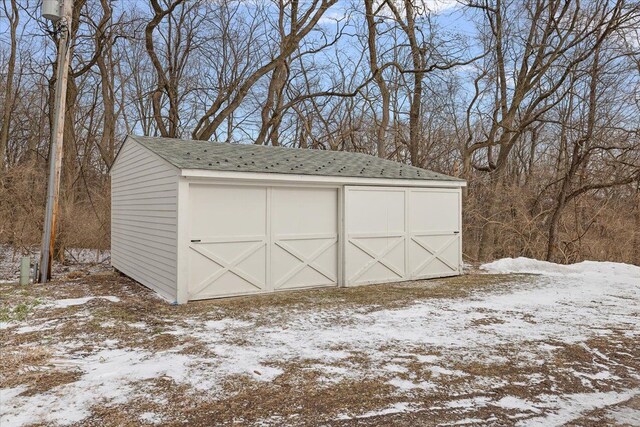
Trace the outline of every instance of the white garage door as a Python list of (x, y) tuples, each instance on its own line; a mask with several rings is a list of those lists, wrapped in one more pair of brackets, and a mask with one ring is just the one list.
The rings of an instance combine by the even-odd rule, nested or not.
[(346, 187), (346, 210), (345, 214), (346, 228), (346, 259), (345, 272), (347, 285), (388, 282), (401, 280), (406, 276), (405, 269), (405, 189), (371, 187)]
[(416, 189), (373, 187), (346, 187), (345, 215), (346, 241), (346, 285), (353, 285), (388, 282), (459, 274), (460, 262), (460, 190), (438, 189)]
[(338, 281), (338, 198), (336, 189), (290, 188), (276, 188), (271, 189), (271, 271), (272, 285), (275, 290), (298, 288), (337, 285)]
[(201, 299), (214, 297), (266, 292), (286, 289), (337, 285), (338, 228), (337, 223), (337, 190), (322, 188), (298, 188), (230, 186), (191, 184), (189, 192), (189, 299)]
[(460, 191), (443, 189), (408, 189), (409, 198), (407, 219), (409, 232), (408, 253), (409, 278), (414, 279), (420, 278), (437, 277), (459, 274), (461, 265), (460, 210)]

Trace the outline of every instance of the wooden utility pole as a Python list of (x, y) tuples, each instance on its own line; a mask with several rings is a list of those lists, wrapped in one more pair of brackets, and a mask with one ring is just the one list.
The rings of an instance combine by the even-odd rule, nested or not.
[(58, 212), (59, 192), (63, 150), (63, 141), (68, 71), (71, 54), (71, 27), (73, 0), (59, 0), (60, 18), (54, 21), (59, 35), (58, 46), (57, 71), (53, 120), (49, 158), (49, 174), (46, 209), (43, 236), (39, 279), (41, 283), (47, 282), (51, 276), (51, 267), (55, 241)]

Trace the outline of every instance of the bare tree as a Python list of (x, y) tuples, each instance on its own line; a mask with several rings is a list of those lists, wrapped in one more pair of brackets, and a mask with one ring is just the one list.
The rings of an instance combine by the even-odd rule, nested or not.
[[(75, 0), (71, 30), (72, 50), (64, 138), (60, 256), (68, 246), (109, 247), (109, 167), (126, 133), (277, 145), (308, 149), (357, 151), (460, 176), (470, 183), (464, 197), (464, 255), (471, 259), (523, 255), (568, 263), (587, 258), (640, 263), (640, 194), (638, 187), (640, 180), (640, 54), (637, 48), (640, 6), (627, 0), (547, 0), (470, 0), (453, 5), (446, 14), (476, 23), (476, 30), (443, 27), (442, 12), (425, 0), (339, 1), (152, 0), (117, 8), (113, 0)], [(38, 19), (38, 1), (2, 0), (3, 24), (0, 39), (0, 149), (2, 181), (0, 188), (0, 242), (27, 248), (39, 241), (42, 218), (56, 44), (50, 25)]]
[(424, 80), (428, 74), (436, 70), (447, 70), (457, 66), (469, 64), (478, 58), (464, 59), (464, 45), (461, 46), (460, 41), (444, 40), (436, 36), (436, 32), (432, 27), (429, 9), (425, 2), (420, 3), (413, 0), (403, 0), (404, 11), (400, 10), (393, 0), (387, 0), (386, 4), (392, 12), (396, 22), (400, 27), (406, 36), (410, 49), (411, 67), (406, 67), (396, 62), (394, 65), (398, 67), (402, 73), (410, 75), (412, 79), (412, 87), (409, 97), (409, 136), (407, 141), (411, 163), (415, 165), (421, 165), (419, 154), (420, 146), (422, 141), (421, 122), (423, 115)]
[[(590, 67), (585, 73), (588, 82), (585, 86), (583, 99), (587, 102), (570, 102), (567, 114), (562, 120), (563, 141), (570, 141), (561, 148), (568, 152), (558, 157), (566, 159), (567, 166), (558, 180), (559, 189), (556, 197), (556, 202), (549, 220), (549, 226), (546, 259), (550, 261), (555, 260), (558, 247), (558, 225), (564, 209), (570, 201), (588, 192), (629, 184), (640, 179), (640, 160), (636, 154), (638, 144), (633, 142), (633, 135), (623, 128), (627, 118), (622, 110), (611, 104), (617, 102), (623, 105), (622, 100), (624, 90), (620, 90), (616, 79), (608, 79), (606, 75), (616, 75), (615, 71), (621, 71), (617, 63), (619, 55), (603, 49), (602, 45), (598, 45), (594, 51)], [(581, 96), (576, 83), (576, 79), (572, 79), (573, 87), (568, 97)], [(584, 111), (583, 117), (578, 117), (577, 124), (572, 106)], [(607, 164), (605, 176), (597, 172), (603, 169), (601, 164)], [(573, 133), (577, 137), (571, 142)], [(590, 170), (589, 175), (585, 174), (585, 170)], [(605, 108), (609, 113), (604, 113)]]
[[(478, 259), (490, 259), (493, 255), (497, 215), (499, 211), (496, 195), (504, 182), (511, 151), (527, 128), (557, 104), (563, 97), (565, 82), (575, 68), (589, 58), (606, 37), (626, 22), (636, 11), (628, 10), (623, 0), (611, 2), (601, 0), (590, 3), (587, 9), (581, 8), (579, 4), (560, 0), (545, 2), (508, 3), (503, 0), (486, 0), (468, 3), (471, 7), (479, 9), (484, 13), (486, 31), (483, 35), (487, 51), (493, 53), (487, 58), (493, 71), (489, 76), (495, 88), (489, 93), (494, 99), (481, 134), (467, 149), (463, 156), (470, 157), (478, 150), (486, 150), (486, 164), (473, 166), (490, 174), (492, 187), (497, 190), (491, 192), (487, 202), (487, 219), (479, 246)], [(497, 158), (493, 157), (494, 147), (498, 149)]]
[(283, 64), (283, 61), (297, 49), (302, 39), (314, 29), (320, 19), (331, 6), (335, 4), (338, 0), (313, 0), (308, 3), (306, 10), (300, 10), (297, 0), (292, 0), (289, 7), (290, 13), (294, 19), (287, 30), (288, 32), (281, 37), (281, 47), (280, 52), (249, 75), (239, 84), (236, 90), (224, 107), (214, 104), (206, 111), (199, 121), (193, 136), (198, 139), (206, 140), (210, 138), (221, 124), (238, 108), (253, 86), (264, 76)]
[[(161, 136), (168, 137), (177, 137), (179, 132), (180, 85), (182, 76), (187, 66), (189, 57), (193, 50), (194, 34), (197, 23), (190, 21), (191, 15), (197, 10), (198, 2), (189, 3), (184, 0), (166, 0), (163, 8), (159, 0), (151, 0), (151, 4), (154, 15), (145, 27), (145, 46), (156, 73), (157, 84), (152, 94), (153, 117), (157, 128)], [(156, 31), (165, 19), (167, 21), (161, 32), (164, 40), (165, 55), (162, 61), (156, 50)], [(164, 113), (163, 96), (169, 105), (165, 108), (168, 113)]]
[(5, 170), (5, 161), (7, 153), (7, 147), (15, 96), (13, 84), (16, 66), (17, 44), (17, 30), (19, 23), (19, 12), (16, 0), (9, 0), (10, 4), (10, 9), (7, 4), (7, 0), (3, 0), (3, 7), (5, 15), (9, 20), (10, 48), (10, 52), (7, 65), (7, 71), (4, 92), (4, 103), (3, 107), (2, 120), (0, 124), (0, 176), (2, 176)]

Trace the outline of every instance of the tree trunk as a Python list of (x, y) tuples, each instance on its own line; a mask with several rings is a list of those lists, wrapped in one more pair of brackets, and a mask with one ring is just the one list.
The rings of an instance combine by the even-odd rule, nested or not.
[(390, 116), (390, 93), (381, 70), (378, 64), (377, 58), (376, 35), (377, 37), (375, 17), (373, 7), (373, 0), (365, 0), (366, 15), (369, 57), (371, 71), (381, 96), (381, 118), (376, 131), (376, 145), (378, 158), (386, 158), (386, 142)]
[(512, 143), (507, 142), (510, 138), (508, 133), (504, 132), (500, 139), (498, 158), (494, 167), (490, 167), (493, 163), (491, 157), (492, 149), (488, 146), (488, 162), (491, 170), (490, 172), (489, 186), (486, 204), (486, 221), (483, 228), (478, 250), (478, 259), (485, 261), (492, 260), (495, 253), (495, 244), (497, 237), (497, 219), (500, 208), (500, 201), (506, 180), (508, 154), (511, 152)]
[(562, 212), (566, 205), (566, 194), (568, 189), (566, 184), (569, 179), (565, 179), (555, 208), (549, 222), (548, 237), (546, 253), (545, 257), (546, 261), (553, 262), (555, 259), (555, 254), (558, 248), (558, 236), (557, 229)]
[(482, 231), (478, 249), (477, 259), (481, 261), (489, 261), (493, 259), (496, 228), (495, 218), (498, 212), (498, 194), (500, 190), (499, 187), (501, 180), (499, 176), (499, 170), (495, 170), (490, 173), (489, 185), (486, 203), (486, 214), (487, 216)]
[[(2, 121), (0, 128), (0, 176), (4, 175), (5, 165), (5, 160), (7, 153), (9, 130), (13, 108), (14, 99), (13, 92), (13, 83), (16, 63), (17, 41), (17, 29), (19, 21), (19, 15), (16, 0), (11, 0), (10, 35), (10, 51), (7, 69), (7, 79), (6, 81)], [(4, 9), (8, 17), (9, 15), (5, 0)]]
[(104, 50), (105, 55), (100, 55), (97, 61), (101, 80), (101, 86), (102, 102), (104, 110), (103, 119), (103, 129), (101, 139), (98, 146), (102, 159), (107, 166), (111, 166), (114, 159), (115, 149), (115, 130), (116, 122), (115, 105), (114, 78), (113, 69), (107, 65), (107, 59), (111, 59), (112, 48), (110, 43)]
[(570, 197), (569, 192), (574, 177), (580, 166), (586, 159), (582, 154), (583, 150), (589, 143), (592, 139), (596, 123), (597, 97), (599, 66), (599, 49), (595, 49), (593, 62), (590, 72), (590, 80), (587, 122), (585, 132), (574, 144), (569, 168), (564, 176), (559, 194), (557, 196), (557, 204), (550, 220), (546, 256), (546, 261), (554, 261), (555, 255), (558, 248), (558, 241), (557, 228), (562, 213)]
[(420, 166), (419, 151), (421, 140), (420, 129), (421, 107), (424, 73), (416, 70), (424, 69), (424, 56), (423, 47), (420, 46), (416, 35), (414, 7), (412, 0), (405, 0), (405, 5), (407, 21), (406, 30), (411, 50), (412, 64), (415, 71), (413, 74), (413, 88), (410, 96), (409, 119), (409, 149), (411, 164), (415, 166)]
[(278, 134), (277, 129), (280, 123), (281, 113), (280, 108), (282, 104), (282, 95), (288, 76), (288, 67), (284, 59), (273, 71), (267, 94), (267, 98), (263, 106), (261, 113), (262, 124), (259, 134), (254, 143), (258, 145), (266, 144), (267, 138), (271, 140), (272, 145), (278, 145), (277, 136)]

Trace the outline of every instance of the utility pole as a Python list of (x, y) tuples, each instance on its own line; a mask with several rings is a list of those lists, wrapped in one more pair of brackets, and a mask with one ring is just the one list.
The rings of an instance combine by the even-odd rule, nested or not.
[(73, 5), (73, 0), (43, 0), (42, 16), (54, 22), (59, 36), (58, 44), (57, 71), (53, 120), (49, 158), (49, 174), (46, 207), (41, 256), (39, 281), (44, 284), (51, 278), (51, 265), (55, 241), (59, 199), (60, 181), (63, 151), (63, 142), (68, 72), (71, 54), (71, 25)]

